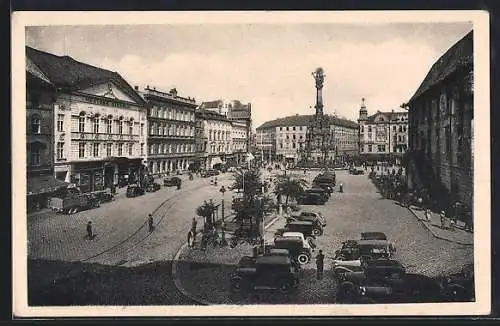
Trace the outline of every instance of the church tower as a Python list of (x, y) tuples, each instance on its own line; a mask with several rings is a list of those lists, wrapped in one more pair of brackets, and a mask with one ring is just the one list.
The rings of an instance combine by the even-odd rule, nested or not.
[(362, 98), (362, 103), (359, 112), (359, 117), (358, 122), (367, 120), (368, 115), (367, 110), (365, 104), (365, 98)]

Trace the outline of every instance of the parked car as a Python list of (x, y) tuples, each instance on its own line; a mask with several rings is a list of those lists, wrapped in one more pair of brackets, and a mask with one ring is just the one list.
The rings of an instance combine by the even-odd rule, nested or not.
[(310, 262), (312, 258), (312, 252), (313, 250), (309, 242), (305, 240), (303, 235), (297, 234), (294, 236), (290, 235), (284, 236), (277, 236), (274, 240), (274, 248), (281, 249), (288, 249), (292, 257), (298, 261), (302, 265), (306, 264)]
[(114, 199), (114, 195), (108, 192), (104, 191), (99, 191), (93, 193), (95, 197), (100, 203), (104, 202), (108, 202), (113, 200)]
[(327, 183), (317, 182), (313, 182), (313, 188), (320, 188), (329, 193), (330, 194), (332, 194), (334, 190), (334, 187)]
[(327, 200), (322, 195), (315, 193), (307, 193), (305, 192), (297, 196), (297, 203), (303, 205), (323, 205), (325, 204)]
[(57, 212), (61, 213), (70, 214), (74, 214), (80, 211), (98, 207), (100, 206), (100, 201), (96, 196), (92, 195), (80, 194), (70, 195), (64, 198), (53, 197), (49, 201), (48, 207)]
[(323, 215), (319, 212), (315, 211), (299, 211), (301, 212), (293, 213), (287, 220), (287, 222), (298, 221), (309, 221), (314, 223), (312, 224), (318, 224), (325, 228), (326, 224), (326, 220)]
[(336, 185), (336, 174), (331, 172), (325, 172), (318, 175), (314, 178), (313, 183), (324, 183), (332, 186), (333, 187), (337, 186)]
[(275, 234), (281, 234), (285, 232), (299, 232), (303, 234), (307, 238), (311, 237), (315, 237), (323, 234), (323, 227), (319, 224), (315, 224), (310, 221), (289, 221), (283, 229), (278, 229)]
[(314, 188), (305, 189), (304, 192), (308, 194), (317, 194), (323, 197), (325, 200), (326, 202), (330, 197), (330, 193), (322, 188), (318, 187), (312, 187)]
[(346, 274), (344, 279), (339, 285), (337, 291), (337, 302), (344, 303), (404, 303), (439, 302), (443, 299), (441, 288), (438, 282), (429, 277), (423, 275), (406, 273), (405, 269), (399, 261), (388, 259), (365, 261), (362, 264), (362, 271)]
[(474, 300), (474, 264), (469, 264), (471, 265), (464, 266), (459, 273), (454, 274), (445, 276), (439, 279), (442, 287), (442, 291), (446, 301), (457, 302), (465, 302)]
[(335, 251), (335, 259), (342, 260), (356, 260), (362, 258), (366, 260), (369, 260), (381, 258), (390, 258), (394, 253), (389, 242), (385, 240), (347, 240), (342, 243), (341, 249)]
[(386, 237), (385, 233), (381, 232), (369, 231), (371, 232), (362, 232), (361, 235), (361, 240), (364, 241), (368, 241), (370, 240), (381, 241), (382, 244), (384, 240), (388, 243), (391, 254), (395, 253), (396, 251), (396, 247), (394, 243), (388, 240), (387, 235)]
[(149, 184), (148, 184), (145, 190), (148, 192), (155, 192), (161, 189), (161, 187), (159, 183), (154, 182)]
[(126, 197), (135, 197), (139, 196), (144, 195), (145, 191), (141, 186), (137, 185), (129, 185), (127, 188), (126, 193)]
[(239, 263), (231, 277), (231, 288), (236, 291), (245, 293), (266, 290), (276, 290), (286, 294), (299, 285), (299, 277), (298, 273), (289, 257), (276, 255), (258, 256), (255, 260), (250, 257), (244, 257)]
[(355, 168), (357, 167), (349, 169), (349, 174), (354, 175), (362, 175), (364, 174), (364, 170), (363, 169)]
[(182, 182), (182, 180), (178, 177), (173, 176), (175, 177), (165, 178), (164, 181), (164, 185), (165, 187), (169, 187), (176, 186)]
[(221, 173), (217, 170), (212, 169), (210, 170), (206, 170), (201, 172), (201, 177), (205, 177), (203, 178), (209, 177), (216, 176), (220, 174)]

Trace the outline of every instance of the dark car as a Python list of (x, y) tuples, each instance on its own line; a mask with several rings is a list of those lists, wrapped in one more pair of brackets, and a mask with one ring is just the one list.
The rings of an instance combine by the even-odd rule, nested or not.
[(323, 205), (326, 203), (326, 199), (322, 195), (315, 193), (303, 193), (299, 195), (298, 195), (296, 200), (298, 204), (305, 205)]
[(276, 290), (283, 293), (287, 293), (298, 286), (299, 282), (299, 278), (298, 273), (289, 257), (276, 255), (266, 255), (257, 257), (254, 261), (250, 257), (242, 258), (235, 271), (231, 276), (231, 288), (236, 291), (243, 292), (249, 292), (267, 290)]
[(114, 195), (110, 193), (105, 191), (100, 191), (102, 192), (97, 192), (94, 194), (96, 199), (100, 202), (108, 202), (113, 200), (114, 199)]
[(357, 168), (351, 168), (350, 170), (349, 168), (349, 173), (353, 175), (362, 175), (364, 174), (364, 170)]
[(273, 248), (280, 249), (287, 249), (291, 255), (292, 259), (296, 259), (300, 264), (306, 264), (310, 262), (312, 258), (312, 249), (309, 243), (302, 238), (298, 236), (289, 237), (287, 236), (281, 237), (283, 236), (277, 236), (274, 240)]
[(176, 186), (181, 183), (181, 179), (178, 177), (172, 177), (168, 178), (165, 178), (164, 181), (164, 185), (165, 187), (169, 187)]
[(382, 259), (362, 262), (362, 271), (346, 274), (344, 281), (339, 284), (337, 292), (337, 302), (344, 303), (405, 303), (440, 302), (443, 298), (440, 284), (431, 278), (423, 275), (406, 273), (405, 269), (399, 261), (388, 259), (386, 260)]
[(307, 211), (303, 211), (298, 214), (296, 213), (287, 218), (287, 222), (298, 221), (306, 221), (313, 222), (314, 225), (320, 225), (321, 227), (325, 227), (326, 225), (326, 220), (323, 215), (319, 212)]
[(313, 184), (313, 188), (320, 188), (329, 193), (330, 194), (332, 194), (334, 190), (334, 187), (327, 183), (315, 182)]
[(323, 173), (318, 175), (314, 178), (313, 183), (322, 183), (330, 185), (333, 187), (337, 186), (336, 185), (336, 174), (331, 172), (325, 172)]
[(146, 191), (149, 192), (155, 192), (161, 189), (161, 187), (159, 183), (153, 182), (149, 184), (148, 184), (146, 188)]
[(471, 265), (464, 266), (460, 272), (450, 275), (445, 276), (438, 279), (442, 284), (443, 292), (446, 301), (457, 302), (465, 302), (474, 300), (474, 264), (469, 264)]
[(209, 177), (216, 176), (220, 174), (221, 173), (217, 170), (212, 169), (210, 170), (206, 170), (201, 172), (201, 177), (205, 177), (203, 178)]
[(312, 188), (306, 189), (304, 192), (307, 194), (317, 194), (322, 196), (325, 200), (326, 201), (329, 199), (330, 195), (330, 193), (322, 188), (318, 187), (314, 187)]
[(387, 235), (386, 237), (385, 233), (379, 232), (362, 232), (361, 235), (361, 240), (387, 240)]
[(315, 237), (323, 234), (323, 228), (320, 223), (315, 223), (311, 221), (300, 221), (294, 220), (288, 222), (283, 229), (278, 229), (275, 234), (281, 234), (285, 232), (298, 232), (303, 233), (305, 238), (311, 237), (311, 236)]
[(145, 191), (144, 188), (141, 187), (137, 185), (129, 185), (127, 188), (126, 193), (126, 197), (135, 197), (139, 196), (144, 195)]
[(335, 252), (335, 259), (342, 260), (353, 260), (362, 259), (369, 260), (383, 258), (390, 258), (394, 254), (395, 250), (388, 241), (384, 240), (349, 240), (343, 242), (341, 249)]

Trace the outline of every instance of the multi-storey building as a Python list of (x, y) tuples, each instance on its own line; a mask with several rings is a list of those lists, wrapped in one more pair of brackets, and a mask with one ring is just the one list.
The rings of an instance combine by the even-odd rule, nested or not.
[(231, 121), (228, 120), (226, 116), (213, 111), (199, 108), (196, 112), (196, 118), (198, 121), (198, 129), (202, 134), (203, 141), (198, 143), (199, 147), (197, 148), (203, 150), (198, 154), (200, 167), (204, 169), (211, 169), (218, 164), (226, 163), (227, 156), (232, 155), (232, 143), (231, 138), (232, 128)]
[(359, 117), (358, 121), (359, 125), (360, 156), (369, 159), (388, 159), (391, 155), (400, 159), (406, 151), (408, 147), (408, 112), (395, 112), (394, 110), (386, 112), (377, 111), (374, 115), (368, 116), (366, 107), (363, 98), (362, 103), (359, 113)]
[(248, 149), (248, 131), (247, 124), (242, 121), (231, 121), (232, 130), (231, 134), (233, 165), (237, 166), (245, 162)]
[(147, 163), (149, 172), (153, 174), (162, 174), (168, 172), (188, 169), (190, 165), (194, 163), (196, 156), (195, 133), (195, 112), (196, 104), (194, 98), (178, 96), (176, 89), (171, 89), (168, 93), (159, 91), (148, 86), (141, 93), (142, 97), (148, 102), (148, 142)]
[[(314, 115), (297, 115), (277, 119), (264, 123), (256, 129), (257, 134), (256, 139), (257, 148), (264, 153), (264, 160), (276, 160), (291, 163), (297, 163), (305, 150), (306, 134)], [(326, 122), (330, 127), (332, 138), (332, 147), (336, 154), (337, 160), (343, 160), (350, 156), (356, 156), (358, 153), (358, 125), (352, 121), (328, 115), (324, 115)]]
[(28, 47), (26, 49), (27, 57), (44, 73), (57, 89), (57, 99), (53, 105), (54, 123), (54, 173), (56, 178), (75, 184), (84, 192), (99, 190), (125, 182), (138, 180), (144, 171), (143, 161), (146, 145), (146, 103), (118, 73), (79, 62), (68, 56), (58, 56)]
[(47, 199), (58, 187), (64, 185), (64, 182), (59, 182), (53, 177), (54, 164), (54, 121), (53, 102), (55, 101), (56, 89), (54, 85), (35, 63), (28, 57), (26, 60), (26, 132), (27, 160), (26, 164), (27, 170), (27, 207), (29, 211), (45, 207)]
[(473, 82), (473, 32), (471, 31), (454, 45), (433, 65), (417, 91), (405, 106), (409, 107), (409, 125), (408, 184), (411, 189), (424, 190), (432, 199), (445, 205), (459, 201), (472, 209), (473, 187), (473, 123), (474, 119), (473, 100), (474, 95)]

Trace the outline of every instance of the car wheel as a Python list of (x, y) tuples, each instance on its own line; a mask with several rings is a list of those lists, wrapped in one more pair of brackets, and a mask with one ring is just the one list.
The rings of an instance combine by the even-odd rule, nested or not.
[(342, 301), (350, 301), (354, 299), (356, 292), (356, 286), (351, 282), (344, 282), (339, 285), (337, 292), (337, 299), (339, 299)]
[(287, 293), (290, 289), (291, 286), (290, 285), (288, 282), (282, 282), (280, 285), (280, 292), (285, 293)]
[(303, 253), (302, 253), (298, 255), (297, 259), (300, 264), (303, 265), (307, 264), (310, 260), (310, 258), (307, 254)]
[(317, 228), (315, 228), (312, 230), (312, 234), (315, 236), (317, 236), (321, 235), (321, 230)]

